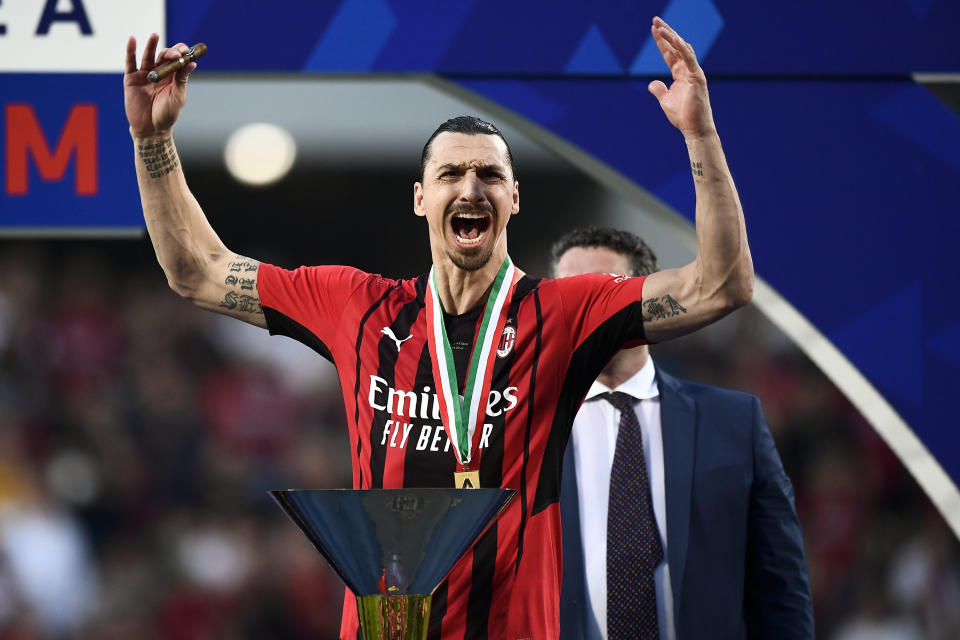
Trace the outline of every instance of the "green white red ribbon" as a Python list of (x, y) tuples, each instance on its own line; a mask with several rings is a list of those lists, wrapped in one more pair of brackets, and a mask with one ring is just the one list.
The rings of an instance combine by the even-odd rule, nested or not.
[(510, 300), (513, 293), (517, 272), (510, 258), (506, 257), (495, 278), (485, 306), (480, 328), (472, 351), (463, 394), (461, 398), (453, 355), (443, 320), (443, 311), (436, 283), (435, 269), (431, 268), (426, 298), (426, 308), (428, 328), (428, 347), (432, 362), (434, 380), (441, 406), (441, 416), (461, 469), (468, 468), (476, 445), (478, 424), (483, 424), (491, 383), (497, 343), (505, 325)]

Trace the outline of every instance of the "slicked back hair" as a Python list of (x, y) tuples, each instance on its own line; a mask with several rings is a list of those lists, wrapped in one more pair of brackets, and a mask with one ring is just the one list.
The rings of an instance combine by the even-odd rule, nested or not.
[(420, 161), (419, 181), (423, 183), (426, 164), (429, 160), (432, 143), (438, 135), (445, 132), (458, 133), (469, 135), (496, 135), (504, 142), (512, 176), (516, 181), (516, 173), (511, 149), (503, 135), (495, 125), (474, 116), (457, 116), (446, 121), (439, 126), (428, 139), (423, 148)]
[(551, 270), (555, 276), (557, 263), (566, 251), (576, 247), (590, 248), (594, 247), (607, 248), (627, 258), (630, 264), (632, 273), (619, 275), (640, 276), (648, 275), (659, 270), (655, 253), (640, 237), (628, 231), (611, 228), (589, 226), (575, 229), (565, 234), (553, 244), (551, 251)]

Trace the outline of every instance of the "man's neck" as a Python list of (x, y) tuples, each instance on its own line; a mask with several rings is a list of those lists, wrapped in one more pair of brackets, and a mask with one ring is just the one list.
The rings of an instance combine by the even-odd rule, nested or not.
[(446, 312), (455, 315), (460, 315), (485, 302), (498, 272), (506, 256), (506, 246), (495, 249), (488, 263), (479, 269), (470, 271), (456, 266), (446, 255), (434, 260), (436, 282), (440, 300)]
[(649, 350), (645, 344), (634, 348), (622, 350), (616, 354), (597, 377), (597, 381), (611, 389), (615, 389), (628, 380), (643, 368), (649, 358)]

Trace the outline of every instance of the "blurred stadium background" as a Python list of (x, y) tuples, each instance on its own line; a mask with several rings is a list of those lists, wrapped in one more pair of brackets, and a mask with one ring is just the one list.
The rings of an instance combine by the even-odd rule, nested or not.
[[(343, 586), (265, 493), (271, 487), (350, 487), (350, 469), (340, 391), (333, 367), (297, 343), (195, 309), (168, 290), (148, 240), (137, 232), (42, 233), (7, 230), (0, 242), (0, 640), (265, 639), (336, 638)], [(203, 72), (190, 82), (190, 102), (175, 133), (188, 181), (226, 245), (243, 254), (281, 265), (345, 263), (390, 276), (417, 275), (430, 267), (426, 231), (411, 209), (420, 146), (439, 121), (466, 111), (501, 121), (420, 78), (247, 74)], [(813, 585), (818, 637), (838, 640), (960, 638), (960, 545), (943, 518), (888, 446), (828, 378), (753, 305), (690, 337), (652, 348), (657, 364), (676, 375), (758, 394), (796, 494)], [(584, 222), (627, 227), (648, 239), (666, 268), (690, 259), (689, 231), (660, 204), (610, 190), (518, 130), (502, 126), (514, 149), (521, 188), (521, 213), (510, 226), (511, 253), (518, 265), (533, 275), (547, 275), (549, 245), (562, 233)], [(254, 137), (252, 153), (234, 136), (245, 124), (272, 122), (290, 137)], [(242, 181), (245, 159), (261, 169), (273, 157), (279, 167), (272, 183), (256, 186)], [(741, 183), (749, 225), (776, 214), (750, 205), (760, 198)], [(639, 136), (659, 143), (667, 124), (644, 116)], [(101, 168), (108, 188), (110, 172), (132, 179), (132, 161)], [(123, 138), (124, 125), (114, 112), (102, 127)], [(682, 161), (681, 139), (675, 135), (667, 162)], [(178, 16), (167, 31), (200, 28)], [(9, 0), (0, 6), (0, 22), (12, 23)], [(0, 201), (8, 212), (24, 203), (8, 197)], [(9, 88), (25, 78), (0, 73)], [(136, 201), (125, 195), (125, 205), (136, 218)], [(120, 102), (120, 79), (108, 85)], [(944, 90), (941, 101), (956, 100), (956, 91)]]

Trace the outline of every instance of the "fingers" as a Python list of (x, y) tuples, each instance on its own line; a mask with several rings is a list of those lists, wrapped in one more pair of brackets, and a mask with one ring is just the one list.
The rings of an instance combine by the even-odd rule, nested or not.
[(156, 53), (156, 48), (159, 41), (159, 35), (154, 33), (148, 38), (141, 61), (140, 70), (147, 70), (152, 69)]
[(189, 49), (184, 43), (179, 43), (171, 47), (162, 49), (157, 53), (155, 66), (158, 66), (166, 61), (175, 60), (188, 53)]
[(125, 73), (130, 74), (137, 71), (136, 60), (136, 40), (132, 35), (128, 40), (126, 51), (125, 64)]
[(666, 40), (675, 48), (679, 50), (683, 48), (683, 44), (686, 44), (676, 31), (660, 18), (657, 15), (653, 20), (652, 28), (655, 33), (659, 32), (665, 40)]
[[(160, 65), (165, 61), (176, 60), (188, 54), (191, 49), (184, 43), (178, 43), (171, 47), (162, 49), (157, 53), (159, 38), (158, 33), (153, 33), (148, 39), (144, 50), (139, 69), (141, 71), (148, 71)], [(132, 36), (128, 38), (125, 60), (125, 73), (130, 74), (138, 70), (136, 62), (136, 39)], [(176, 80), (182, 84), (186, 84), (189, 74), (198, 66), (192, 62), (176, 73)]]
[(659, 35), (656, 25), (651, 30), (655, 42), (664, 60), (671, 69), (678, 60), (678, 57), (676, 52), (669, 42)]
[(192, 62), (187, 64), (184, 68), (178, 71), (175, 76), (178, 83), (182, 85), (186, 85), (189, 79), (190, 74), (197, 68), (197, 63)]
[(700, 67), (695, 52), (692, 46), (687, 42), (661, 18), (654, 17), (651, 31), (657, 45), (669, 67), (673, 69), (675, 62), (682, 62), (688, 70), (695, 71)]

